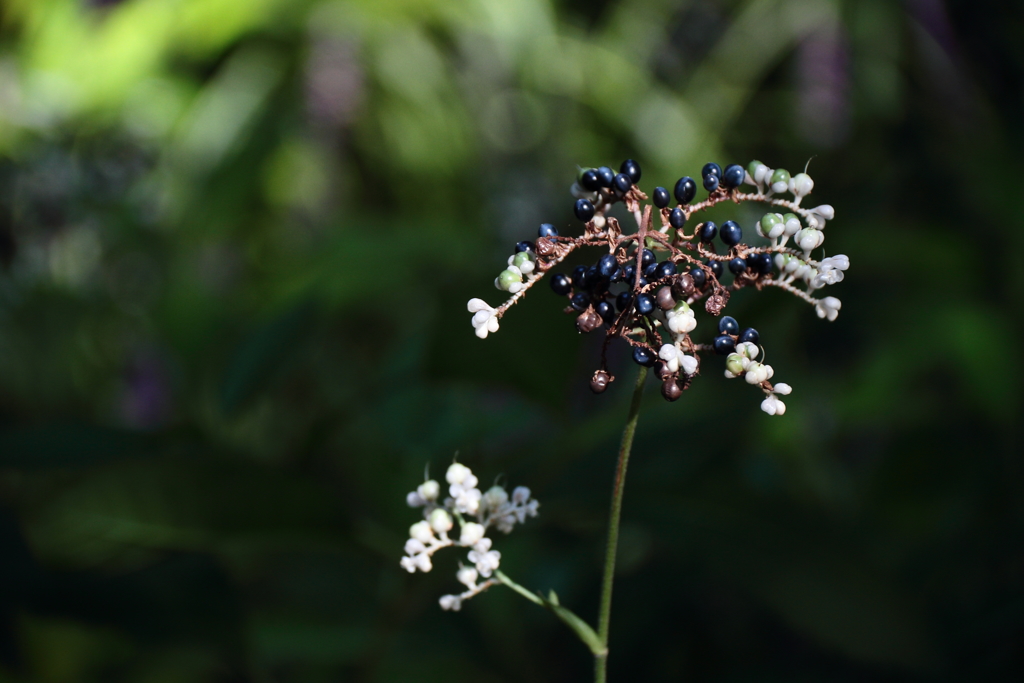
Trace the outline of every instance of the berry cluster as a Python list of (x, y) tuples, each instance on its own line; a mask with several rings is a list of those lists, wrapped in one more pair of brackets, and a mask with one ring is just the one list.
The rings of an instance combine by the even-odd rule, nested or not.
[[(495, 279), (495, 287), (513, 295), (497, 309), (474, 297), (468, 305), (479, 338), (498, 331), (499, 319), (528, 289), (580, 247), (598, 247), (606, 251), (594, 264), (576, 266), (573, 271), (551, 273), (551, 291), (567, 300), (566, 312), (574, 315), (578, 332), (605, 331), (605, 352), (611, 339), (622, 339), (631, 345), (634, 362), (656, 369), (665, 399), (676, 401), (700, 369), (700, 353), (711, 352), (726, 357), (726, 378), (742, 377), (766, 393), (762, 409), (770, 415), (783, 414), (786, 406), (777, 398), (792, 391), (787, 384), (771, 384), (773, 369), (756, 359), (763, 355), (757, 330), (740, 328), (734, 317), (720, 317), (717, 335), (708, 343), (696, 343), (690, 334), (698, 327), (694, 307), (701, 300), (706, 313), (719, 317), (733, 292), (746, 287), (778, 287), (813, 304), (819, 317), (835, 320), (842, 303), (836, 297), (814, 298), (814, 290), (842, 281), (850, 259), (842, 255), (815, 260), (810, 255), (823, 244), (825, 223), (835, 216), (830, 204), (804, 209), (799, 204), (815, 185), (807, 172), (792, 175), (784, 169), (772, 169), (756, 160), (746, 166), (709, 163), (702, 168), (701, 183), (709, 196), (696, 203), (697, 182), (687, 175), (677, 180), (671, 194), (665, 187), (654, 187), (650, 205), (642, 205), (649, 197), (637, 187), (642, 171), (634, 160), (625, 160), (616, 174), (609, 166), (581, 169), (572, 188), (575, 216), (585, 224), (582, 237), (561, 236), (552, 224), (541, 224), (535, 242), (518, 242), (505, 270)], [(688, 235), (687, 225), (693, 215), (725, 201), (765, 203), (786, 213), (767, 212), (754, 226), (760, 245), (743, 243), (743, 228), (735, 221), (698, 223)], [(637, 221), (638, 231), (627, 235), (607, 210), (620, 201)], [(592, 377), (591, 390), (601, 394), (612, 381), (602, 352), (602, 364)], [(740, 192), (741, 185), (753, 186), (754, 192)], [(724, 281), (726, 268), (732, 276), (728, 285)], [(722, 254), (716, 247), (716, 239), (722, 243)]]

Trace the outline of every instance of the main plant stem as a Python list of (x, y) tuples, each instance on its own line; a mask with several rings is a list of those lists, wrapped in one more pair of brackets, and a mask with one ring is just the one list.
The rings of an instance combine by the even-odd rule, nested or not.
[(598, 636), (602, 648), (600, 653), (595, 655), (595, 682), (605, 683), (607, 679), (607, 661), (612, 592), (625, 478), (633, 440), (638, 420), (647, 368), (641, 365), (632, 398), (627, 421), (624, 430), (619, 452), (613, 487), (600, 604)]

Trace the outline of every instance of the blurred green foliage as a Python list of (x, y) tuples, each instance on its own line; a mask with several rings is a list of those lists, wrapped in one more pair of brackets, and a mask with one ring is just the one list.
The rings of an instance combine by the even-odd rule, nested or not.
[[(1019, 446), (1024, 232), (1018, 165), (1024, 145), (1024, 12), (1016, 3), (864, 0), (514, 0), (7, 0), (0, 14), (0, 681), (588, 681), (589, 655), (551, 615), (500, 589), (450, 615), (435, 600), (454, 587), (454, 557), (428, 575), (407, 576), (397, 565), (406, 528), (416, 517), (403, 503), (428, 464), (437, 474), (456, 452), (482, 476), (530, 486), (543, 504), (541, 518), (499, 544), (508, 573), (528, 587), (554, 591), (585, 618), (595, 613), (609, 482), (630, 380), (595, 398), (585, 388), (599, 350), (544, 293), (529, 296), (485, 343), (473, 337), (464, 302), (474, 295), (498, 302), (490, 283), (512, 246), (547, 219), (568, 230), (574, 168), (637, 158), (645, 189), (666, 184), (712, 160), (811, 169), (818, 199), (838, 208), (827, 248), (852, 257), (839, 320), (829, 325), (781, 292), (740, 292), (729, 311), (759, 329), (774, 368), (796, 388), (785, 418), (767, 418), (747, 387), (723, 382), (713, 366), (676, 405), (652, 395), (642, 415), (627, 494), (610, 663), (613, 680), (818, 681), (1013, 680), (1024, 668), (1024, 470)], [(626, 379), (632, 370), (619, 348), (613, 370)]]

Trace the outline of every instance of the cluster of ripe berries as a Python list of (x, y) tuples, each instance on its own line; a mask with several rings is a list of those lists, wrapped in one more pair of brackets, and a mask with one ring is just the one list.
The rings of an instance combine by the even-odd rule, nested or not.
[[(782, 414), (786, 408), (777, 395), (788, 394), (788, 385), (781, 391), (771, 384), (772, 369), (756, 360), (760, 354), (758, 332), (752, 328), (740, 329), (735, 319), (726, 315), (718, 321), (718, 334), (709, 343), (697, 344), (690, 335), (697, 325), (692, 306), (700, 302), (708, 313), (719, 317), (733, 292), (744, 287), (778, 286), (814, 305), (819, 316), (834, 320), (841, 303), (835, 297), (813, 298), (810, 291), (840, 281), (850, 261), (844, 255), (814, 262), (809, 253), (822, 245), (824, 224), (835, 216), (828, 204), (805, 210), (799, 204), (815, 185), (806, 172), (794, 176), (754, 160), (748, 166), (705, 164), (700, 181), (709, 196), (697, 203), (698, 183), (688, 175), (678, 179), (671, 194), (665, 187), (654, 188), (649, 206), (641, 203), (649, 197), (637, 187), (642, 171), (635, 161), (627, 159), (617, 173), (608, 167), (581, 169), (573, 188), (575, 216), (586, 225), (582, 237), (561, 236), (552, 224), (541, 224), (535, 242), (520, 242), (494, 284), (513, 296), (496, 309), (477, 298), (467, 303), (478, 338), (498, 331), (500, 316), (546, 273), (554, 293), (567, 299), (566, 312), (575, 315), (577, 329), (584, 334), (604, 328), (607, 340), (620, 337), (630, 344), (635, 363), (656, 369), (665, 399), (676, 400), (700, 368), (699, 353), (710, 352), (726, 357), (726, 378), (743, 376), (748, 383), (759, 385), (767, 397), (761, 408), (770, 414)], [(758, 201), (794, 212), (764, 214), (754, 229), (768, 244), (755, 248), (743, 243), (744, 230), (734, 221), (699, 223), (688, 229), (687, 224), (693, 214), (725, 201)], [(580, 247), (603, 247), (607, 251), (593, 264), (576, 266), (571, 272), (547, 272)], [(618, 220), (607, 211), (621, 201), (637, 220), (638, 232), (624, 235)], [(602, 351), (602, 368), (593, 375), (591, 389), (601, 394), (611, 381)], [(734, 277), (728, 286), (721, 283), (726, 267)], [(757, 192), (746, 194), (738, 189), (743, 184), (754, 186)], [(724, 254), (715, 250), (716, 237), (727, 248)], [(804, 291), (792, 286), (799, 279), (808, 285)], [(792, 201), (775, 196), (787, 191), (795, 197)]]

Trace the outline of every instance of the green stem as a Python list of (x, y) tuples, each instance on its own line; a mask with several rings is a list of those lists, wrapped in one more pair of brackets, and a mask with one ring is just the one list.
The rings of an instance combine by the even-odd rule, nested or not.
[(641, 365), (633, 395), (627, 421), (624, 430), (619, 452), (616, 472), (613, 487), (600, 605), (598, 636), (601, 646), (601, 652), (595, 654), (595, 682), (605, 683), (607, 676), (606, 672), (612, 592), (615, 566), (625, 477), (639, 414), (647, 368)]

